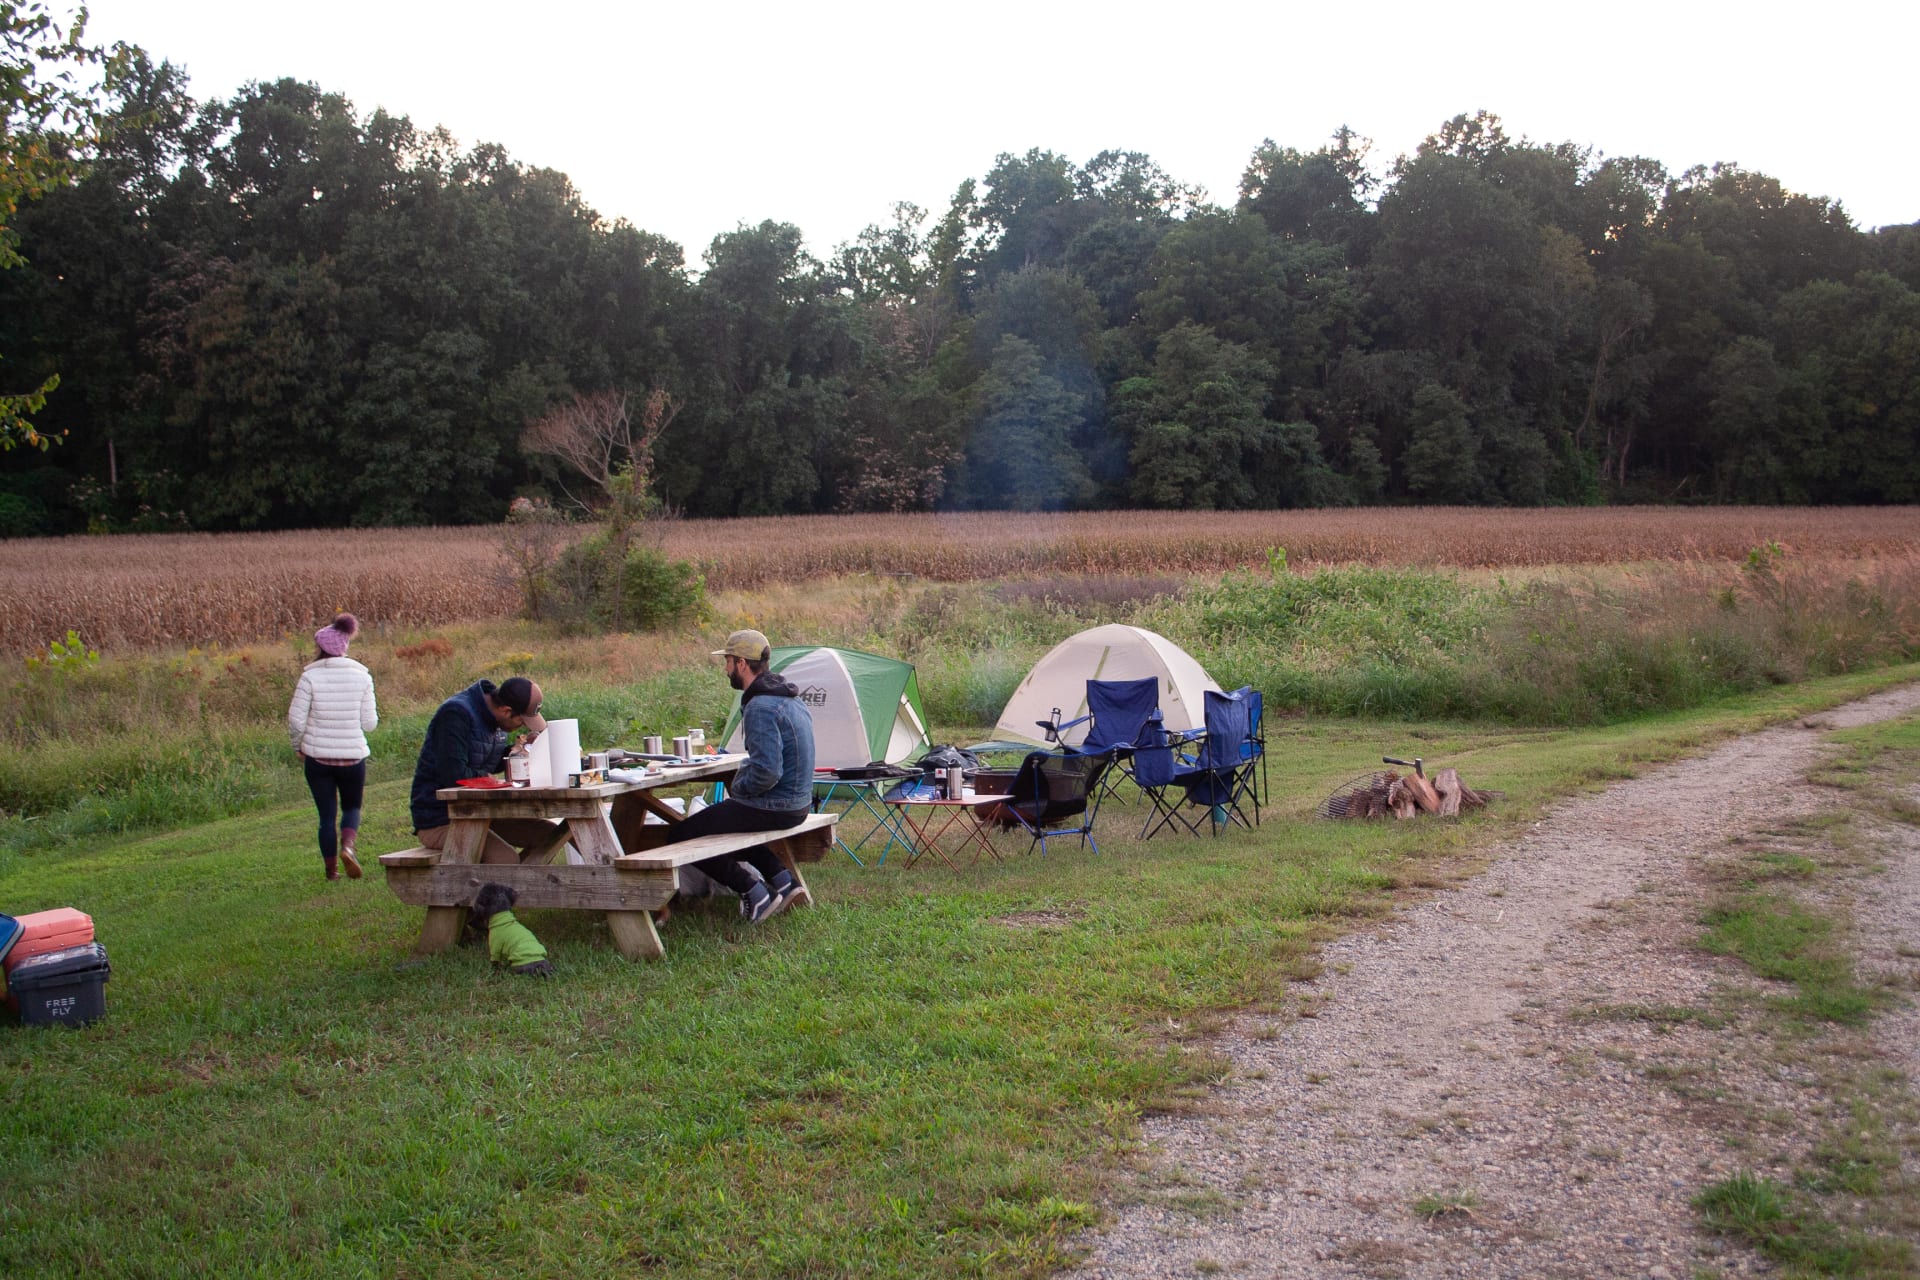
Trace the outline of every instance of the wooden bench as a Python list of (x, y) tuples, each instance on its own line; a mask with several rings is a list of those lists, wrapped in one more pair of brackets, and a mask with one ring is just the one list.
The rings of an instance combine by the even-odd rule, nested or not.
[[(675, 843), (665, 843), (616, 858), (614, 866), (627, 874), (655, 876), (665, 873), (674, 874), (677, 887), (677, 869), (714, 857), (764, 845), (784, 864), (799, 885), (798, 905), (812, 905), (812, 898), (798, 864), (820, 861), (834, 845), (837, 813), (811, 814), (796, 826), (771, 832), (713, 834)], [(650, 831), (665, 831), (664, 827), (650, 827)]]
[[(797, 864), (818, 861), (833, 844), (836, 814), (815, 814), (794, 827), (779, 831), (713, 835), (624, 854), (609, 864), (574, 864), (539, 861), (496, 863), (441, 862), (439, 852), (420, 847), (379, 855), (391, 891), (402, 903), (433, 909), (466, 908), (484, 883), (501, 883), (515, 890), (518, 907), (605, 911), (617, 948), (629, 958), (656, 957), (665, 953), (649, 913), (664, 909), (678, 890), (678, 868), (715, 856), (766, 845), (793, 874), (801, 889), (796, 904), (812, 905), (813, 899)], [(664, 840), (665, 827), (651, 825), (647, 831)]]

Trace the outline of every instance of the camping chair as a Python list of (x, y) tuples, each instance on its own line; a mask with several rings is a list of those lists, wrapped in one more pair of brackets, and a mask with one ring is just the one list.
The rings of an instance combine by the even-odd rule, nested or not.
[(1264, 736), (1263, 697), (1260, 691), (1244, 686), (1234, 694), (1245, 699), (1248, 705), (1249, 731), (1242, 748), (1243, 757), (1257, 766), (1257, 777), (1252, 778), (1251, 792), (1257, 825), (1260, 807), (1270, 802), (1270, 792), (1267, 774), (1266, 741)]
[(1153, 676), (1121, 681), (1087, 680), (1086, 688), (1087, 715), (1059, 724), (1057, 709), (1054, 722), (1040, 722), (1050, 742), (1060, 743), (1060, 734), (1078, 725), (1091, 722), (1083, 740), (1076, 748), (1063, 746), (1063, 750), (1090, 755), (1107, 755), (1118, 768), (1105, 771), (1101, 777), (1102, 796), (1114, 797), (1120, 782), (1130, 777), (1130, 758), (1139, 747), (1159, 741), (1153, 732), (1159, 723), (1159, 680)]
[(1175, 824), (1185, 827), (1189, 834), (1197, 834), (1197, 825), (1180, 813), (1178, 799), (1169, 800), (1168, 794), (1184, 771), (1194, 766), (1194, 761), (1181, 754), (1179, 747), (1192, 740), (1191, 735), (1169, 733), (1156, 723), (1148, 730), (1158, 736), (1158, 742), (1135, 751), (1130, 762), (1132, 778), (1152, 807), (1141, 828), (1140, 836), (1144, 840)]
[[(1142, 752), (1139, 757), (1156, 756), (1148, 768), (1156, 789), (1155, 811), (1142, 835), (1147, 839), (1177, 820), (1193, 834), (1198, 834), (1198, 820), (1189, 820), (1180, 810), (1180, 805), (1199, 805), (1208, 809), (1212, 835), (1232, 822), (1252, 830), (1256, 820), (1248, 817), (1243, 801), (1251, 804), (1255, 759), (1245, 754), (1251, 734), (1248, 700), (1239, 693), (1223, 694), (1209, 691), (1204, 695), (1206, 734), (1196, 759), (1186, 768), (1158, 759), (1158, 752)], [(1164, 792), (1175, 785), (1184, 793), (1178, 802), (1168, 803)]]
[[(1112, 756), (1080, 753), (1062, 754), (1034, 750), (1025, 758), (1013, 783), (1009, 798), (1000, 808), (1030, 834), (1029, 854), (1037, 846), (1044, 856), (1048, 839), (1072, 835), (1099, 853), (1091, 833), (1100, 802), (1099, 782), (1111, 762)], [(1078, 825), (1062, 826), (1078, 819)]]

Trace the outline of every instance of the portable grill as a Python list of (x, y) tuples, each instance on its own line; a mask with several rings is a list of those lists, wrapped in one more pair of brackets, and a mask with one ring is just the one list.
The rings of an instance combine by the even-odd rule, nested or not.
[(1377, 801), (1376, 812), (1382, 815), (1386, 812), (1385, 799), (1389, 786), (1400, 776), (1397, 772), (1377, 770), (1359, 775), (1340, 786), (1320, 803), (1316, 811), (1321, 818), (1346, 818), (1352, 816), (1356, 797), (1365, 795)]

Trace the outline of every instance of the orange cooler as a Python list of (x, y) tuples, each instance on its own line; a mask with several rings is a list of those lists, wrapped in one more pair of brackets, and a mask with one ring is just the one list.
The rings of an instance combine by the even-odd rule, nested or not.
[(95, 940), (93, 921), (89, 915), (74, 908), (58, 908), (15, 917), (24, 932), (5, 958), (4, 967), (9, 972), (21, 962), (34, 956), (53, 951), (86, 944)]
[[(90, 916), (74, 908), (57, 908), (16, 917), (22, 933), (4, 957), (4, 973), (11, 973), (17, 965), (32, 957), (94, 942), (94, 925)], [(4, 976), (0, 976), (0, 997), (4, 997), (7, 1006), (17, 1010), (19, 1005), (7, 991)]]

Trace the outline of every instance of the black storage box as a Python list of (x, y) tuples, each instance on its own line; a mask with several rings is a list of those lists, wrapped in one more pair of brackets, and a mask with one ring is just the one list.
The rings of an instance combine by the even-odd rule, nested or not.
[(7, 976), (8, 992), (19, 1004), (22, 1021), (29, 1025), (82, 1025), (98, 1018), (104, 1014), (104, 985), (111, 971), (105, 948), (96, 941), (45, 953), (19, 962)]

